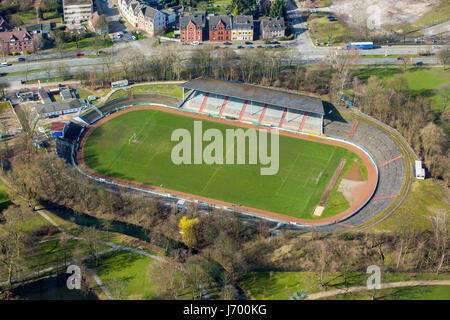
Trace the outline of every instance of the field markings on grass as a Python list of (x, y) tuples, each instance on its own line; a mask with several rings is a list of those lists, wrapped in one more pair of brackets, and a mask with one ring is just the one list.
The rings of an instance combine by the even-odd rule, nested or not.
[[(212, 179), (216, 176), (218, 171), (223, 167), (219, 165), (217, 165), (217, 167), (210, 177), (205, 185), (201, 191), (201, 193), (203, 193), (207, 190), (206, 189), (212, 181)], [(232, 146), (226, 150), (225, 159), (229, 158), (228, 157), (228, 155), (232, 150), (234, 153), (234, 142), (233, 145), (229, 145)]]
[[(130, 145), (126, 143), (123, 143), (120, 149), (117, 153), (117, 154), (111, 162), (109, 167), (107, 167), (108, 172), (113, 166), (122, 154), (122, 152)], [(136, 136), (137, 137), (140, 135), (150, 122), (152, 120), (150, 119), (146, 122), (145, 122), (141, 129), (140, 129), (138, 134), (134, 133)], [(156, 155), (156, 153), (153, 153), (153, 157), (149, 159), (149, 163)]]

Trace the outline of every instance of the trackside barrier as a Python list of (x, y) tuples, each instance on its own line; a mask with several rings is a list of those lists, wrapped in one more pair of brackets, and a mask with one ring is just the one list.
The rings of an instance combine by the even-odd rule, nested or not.
[[(220, 210), (237, 213), (246, 216), (273, 222), (286, 222), (282, 220), (263, 216), (246, 211), (219, 205), (204, 202), (193, 199), (185, 198), (161, 191), (137, 187), (94, 176), (82, 170), (78, 165), (75, 159), (79, 146), (79, 141), (84, 131), (84, 127), (81, 131), (72, 147), (72, 163), (80, 173), (95, 181), (128, 189), (156, 196), (163, 197), (175, 202), (182, 200), (200, 205), (204, 209), (214, 208)], [(370, 197), (357, 209), (345, 217), (334, 222), (314, 225), (302, 224), (290, 222), (291, 225), (298, 227), (315, 227), (332, 225), (346, 220), (358, 213), (371, 200), (377, 189), (379, 181), (379, 168), (372, 154), (364, 147), (356, 143), (343, 138), (330, 136), (317, 135), (304, 132), (299, 132), (294, 130), (264, 125), (246, 121), (239, 121), (264, 127), (270, 127), (289, 132), (317, 137), (322, 139), (342, 142), (353, 146), (359, 149), (369, 156), (369, 157), (375, 166), (377, 175), (377, 183)], [(100, 119), (121, 110), (137, 106), (147, 106), (151, 105), (190, 112), (194, 114), (200, 114), (198, 112), (180, 107), (176, 107), (162, 104), (148, 102), (146, 103), (139, 103), (127, 105), (113, 110), (105, 114)], [(225, 118), (224, 116), (210, 115), (216, 118)]]

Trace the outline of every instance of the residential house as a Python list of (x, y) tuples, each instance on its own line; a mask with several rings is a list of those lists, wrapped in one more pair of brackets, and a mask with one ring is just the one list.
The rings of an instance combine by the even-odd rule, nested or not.
[(15, 54), (29, 52), (33, 52), (34, 48), (33, 39), (31, 35), (26, 31), (21, 30), (21, 31), (0, 32), (0, 54)]
[(93, 13), (89, 19), (89, 25), (92, 30), (96, 33), (101, 35), (106, 34), (107, 34), (109, 30), (107, 24), (104, 26), (100, 26), (97, 24), (101, 16), (102, 15), (99, 15), (97, 11)]
[(201, 42), (205, 40), (206, 20), (204, 13), (196, 13), (196, 14), (184, 16), (180, 17), (180, 38), (181, 42), (192, 42), (196, 41)]
[(93, 0), (63, 0), (63, 8), (64, 22), (70, 26), (78, 26), (82, 23), (87, 21), (93, 12)]
[(178, 17), (178, 13), (175, 9), (171, 8), (165, 8), (167, 9), (162, 9), (161, 12), (165, 15), (166, 19), (166, 26), (170, 25), (174, 25), (176, 22)]
[(209, 16), (209, 40), (213, 42), (217, 42), (230, 41), (232, 33), (232, 20), (231, 16), (227, 15), (220, 15), (216, 16)]
[(118, 0), (119, 8), (120, 11), (123, 17), (131, 24), (135, 27), (137, 27), (138, 23), (138, 17), (139, 7), (143, 5), (139, 1), (135, 0)]
[(13, 26), (10, 25), (3, 16), (0, 16), (0, 32), (2, 32), (9, 31), (14, 29)]
[(273, 18), (268, 19), (263, 19), (261, 22), (261, 35), (262, 39), (271, 39), (283, 37), (285, 34), (285, 25), (284, 18)]
[(252, 41), (254, 36), (254, 25), (253, 16), (242, 15), (238, 15), (231, 18), (233, 19), (232, 28), (232, 40), (248, 40)]
[(142, 5), (138, 7), (137, 18), (137, 22), (136, 27), (152, 36), (159, 30), (164, 30), (166, 26), (166, 16), (160, 11), (147, 5)]

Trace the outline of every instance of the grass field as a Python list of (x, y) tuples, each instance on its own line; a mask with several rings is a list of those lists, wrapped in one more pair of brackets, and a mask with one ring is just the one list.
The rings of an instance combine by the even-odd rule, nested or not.
[(372, 300), (373, 298), (377, 300), (450, 300), (450, 286), (438, 285), (434, 286), (425, 286), (403, 287), (392, 289), (384, 289), (375, 291), (377, 292), (373, 296), (373, 292), (365, 291), (338, 295), (328, 298), (328, 300)]
[(420, 229), (426, 229), (429, 225), (427, 220), (427, 216), (441, 211), (450, 211), (450, 202), (448, 197), (432, 179), (428, 179), (424, 181), (414, 181), (408, 194), (404, 202), (400, 206), (389, 218), (374, 226), (372, 230), (376, 232), (385, 232), (393, 230), (405, 224), (406, 221), (412, 225)]
[(411, 68), (404, 72), (399, 68), (362, 68), (355, 71), (354, 75), (364, 82), (367, 82), (368, 78), (373, 75), (377, 76), (386, 82), (395, 77), (403, 77), (406, 79), (409, 88), (414, 95), (421, 95), (432, 100), (434, 105), (434, 110), (443, 111), (443, 104), (442, 97), (439, 96), (438, 91), (439, 87), (444, 84), (450, 82), (450, 73), (442, 69), (444, 68)]
[(2, 180), (0, 180), (0, 213), (9, 206), (9, 205), (13, 203), (11, 202), (7, 193), (7, 189), (6, 186)]
[[(99, 261), (99, 266), (95, 267), (94, 264), (90, 266), (100, 278), (116, 299), (134, 300), (147, 299), (151, 299), (155, 297), (156, 293), (156, 286), (149, 281), (148, 273), (147, 271), (150, 264), (154, 263), (153, 259), (130, 252), (121, 250), (101, 255)], [(120, 281), (124, 284), (122, 290), (114, 290), (115, 285), (114, 281)]]
[(319, 39), (319, 43), (323, 43), (327, 44), (329, 40), (331, 45), (339, 45), (349, 41), (354, 37), (354, 31), (343, 24), (339, 21), (330, 22), (327, 18), (328, 14), (322, 13), (313, 13), (308, 16), (307, 22), (310, 29), (311, 38), (315, 41), (316, 37)]
[[(326, 187), (344, 156), (349, 160), (358, 159), (356, 155), (343, 148), (313, 142), (280, 135), (280, 160), (278, 173), (271, 176), (260, 176), (260, 165), (174, 165), (171, 159), (171, 149), (178, 143), (169, 141), (174, 129), (185, 128), (192, 132), (194, 119), (187, 117), (154, 110), (141, 110), (124, 114), (112, 119), (96, 129), (87, 140), (84, 152), (85, 161), (88, 167), (101, 174), (165, 188), (255, 208), (306, 219), (314, 219), (312, 213), (322, 197)], [(216, 128), (223, 132), (234, 127), (210, 121), (203, 121), (203, 129)], [(130, 138), (136, 133), (135, 143), (130, 142)]]
[[(303, 290), (310, 294), (322, 291), (319, 286), (319, 272), (248, 272), (243, 275), (241, 279), (241, 286), (248, 296), (253, 299), (260, 300), (287, 300), (296, 291)], [(446, 280), (450, 279), (450, 274), (440, 274), (442, 275), (419, 273), (415, 274), (403, 273), (382, 273), (382, 283), (403, 281), (422, 280)], [(328, 290), (340, 289), (346, 287), (343, 281), (343, 277), (338, 273), (324, 273), (324, 283), (328, 283)], [(365, 273), (352, 273), (349, 277), (348, 287), (355, 286), (365, 285), (368, 275)], [(366, 291), (355, 295), (368, 295)], [(439, 295), (440, 293), (434, 296), (438, 298), (445, 295)], [(405, 287), (406, 288), (390, 289), (391, 290), (409, 289)], [(400, 300), (401, 296), (398, 292), (398, 297)], [(429, 298), (422, 296), (423, 300)], [(447, 297), (448, 295), (448, 286), (447, 288)]]

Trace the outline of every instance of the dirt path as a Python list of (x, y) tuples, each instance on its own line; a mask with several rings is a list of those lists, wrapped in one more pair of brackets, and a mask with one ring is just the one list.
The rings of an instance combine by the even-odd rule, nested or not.
[(308, 225), (320, 225), (332, 223), (346, 218), (354, 212), (364, 204), (366, 200), (370, 198), (377, 184), (377, 170), (374, 164), (368, 155), (360, 149), (350, 144), (340, 141), (331, 140), (309, 135), (301, 134), (285, 131), (279, 131), (280, 135), (284, 135), (301, 139), (345, 148), (358, 155), (367, 169), (368, 175), (367, 183), (359, 189), (361, 196), (346, 210), (334, 216), (315, 220), (301, 219), (259, 209), (244, 206), (240, 206), (235, 204), (195, 195), (154, 186), (147, 185), (118, 178), (109, 177), (95, 172), (86, 165), (83, 158), (84, 148), (87, 139), (94, 130), (106, 122), (125, 113), (140, 110), (157, 110), (181, 115), (203, 120), (212, 121), (245, 128), (261, 129), (260, 126), (224, 119), (211, 117), (181, 110), (149, 105), (150, 106), (137, 106), (121, 110), (101, 119), (89, 127), (86, 131), (80, 142), (80, 146), (76, 158), (79, 167), (84, 170), (92, 176), (143, 189), (160, 191), (178, 196), (182, 198), (201, 201), (221, 206), (229, 207), (239, 211), (245, 211), (254, 214), (263, 216), (281, 221), (293, 222)]
[[(411, 281), (397, 282), (387, 283), (381, 284), (381, 289), (397, 288), (402, 287), (421, 286), (444, 285), (450, 285), (450, 280), (425, 280), (421, 281)], [(357, 286), (349, 288), (332, 290), (324, 292), (315, 293), (308, 295), (307, 300), (313, 300), (325, 298), (337, 295), (342, 294), (353, 292), (357, 292), (371, 290), (364, 286)]]

